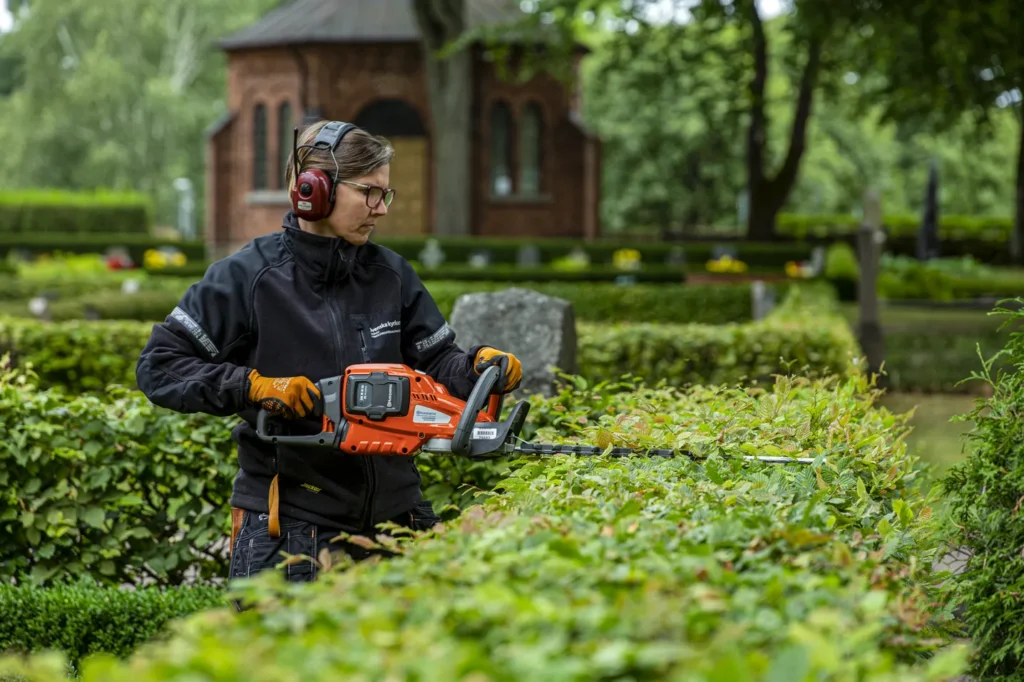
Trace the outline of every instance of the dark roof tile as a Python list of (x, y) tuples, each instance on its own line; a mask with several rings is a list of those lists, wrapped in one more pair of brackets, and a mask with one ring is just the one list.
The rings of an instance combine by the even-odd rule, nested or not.
[[(287, 4), (272, 10), (254, 24), (220, 41), (218, 46), (227, 50), (301, 44), (359, 42), (395, 42), (418, 41), (420, 36), (412, 5), (412, 0), (293, 0)], [(468, 29), (518, 20), (524, 16), (517, 0), (467, 0)]]

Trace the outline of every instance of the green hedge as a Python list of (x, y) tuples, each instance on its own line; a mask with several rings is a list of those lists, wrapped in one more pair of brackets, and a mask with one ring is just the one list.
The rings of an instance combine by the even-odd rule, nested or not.
[(86, 577), (70, 583), (43, 588), (27, 585), (0, 584), (0, 652), (14, 655), (56, 650), (64, 654), (72, 668), (76, 668), (81, 659), (92, 654), (103, 653), (126, 658), (141, 645), (167, 634), (166, 624), (170, 621), (227, 603), (223, 588), (211, 585), (184, 586), (172, 589), (148, 587), (133, 589), (105, 589)]
[(76, 192), (61, 190), (0, 190), (0, 232), (6, 236), (13, 235), (34, 237), (41, 234), (58, 233), (80, 237), (86, 235), (149, 235), (153, 222), (153, 205), (143, 194), (100, 191), (94, 192)]
[[(826, 238), (855, 235), (863, 220), (853, 215), (837, 214), (833, 215), (779, 214), (776, 223), (777, 232), (781, 235), (797, 239)], [(939, 235), (941, 240), (957, 241), (974, 240), (993, 242), (1006, 242), (1014, 226), (1011, 218), (988, 217), (944, 214), (939, 217)], [(890, 238), (916, 239), (921, 224), (922, 216), (913, 214), (883, 215), (883, 227)]]
[[(756, 323), (718, 325), (690, 324), (618, 324), (577, 322), (580, 374), (596, 380), (632, 373), (654, 382), (664, 379), (674, 383), (740, 380), (766, 376), (791, 364), (816, 370), (835, 370), (860, 353), (847, 325), (836, 315), (831, 315), (819, 300), (811, 301), (807, 310), (802, 310), (806, 297), (794, 288), (792, 296), (769, 317)], [(124, 320), (98, 321), (73, 320), (49, 323), (26, 319), (0, 317), (0, 352), (9, 351), (15, 364), (23, 367), (30, 364), (44, 386), (62, 386), (72, 392), (100, 390), (113, 383), (133, 386), (136, 361), (150, 334), (153, 323)]]
[[(992, 388), (992, 397), (977, 400), (974, 409), (964, 417), (974, 424), (968, 434), (969, 452), (962, 462), (952, 467), (943, 481), (953, 535), (951, 541), (967, 556), (963, 571), (953, 577), (954, 603), (963, 608), (967, 632), (978, 648), (971, 672), (977, 679), (1024, 680), (1024, 515), (1021, 508), (1024, 501), (1024, 390), (1024, 336), (1018, 331), (1009, 336), (1000, 352), (1005, 353), (1005, 372), (981, 366), (976, 375)], [(1017, 324), (1024, 322), (1023, 299), (1018, 297), (1015, 308), (1001, 307), (999, 313)]]
[(0, 257), (6, 257), (11, 251), (23, 251), (35, 255), (60, 251), (79, 254), (90, 253), (103, 253), (113, 248), (122, 248), (126, 250), (134, 262), (141, 268), (144, 254), (148, 249), (158, 249), (164, 247), (174, 247), (181, 251), (189, 261), (203, 261), (206, 257), (206, 244), (200, 240), (182, 241), (161, 238), (139, 233), (105, 233), (95, 234), (51, 231), (39, 233), (16, 233), (0, 232)]
[[(609, 391), (607, 386), (583, 386), (537, 404), (538, 412), (561, 416), (540, 429), (538, 439), (687, 448), (696, 458), (523, 457), (492, 494), (439, 530), (391, 543), (394, 558), (351, 566), (339, 561), (314, 584), (285, 585), (278, 574), (266, 573), (236, 586), (231, 593), (256, 607), (241, 613), (214, 608), (190, 617), (173, 635), (120, 662), (106, 654), (82, 661), (82, 682), (251, 678), (255, 670), (265, 679), (622, 680), (856, 680), (868, 682), (947, 681), (963, 669), (967, 652), (941, 599), (942, 574), (929, 570), (943, 550), (933, 499), (918, 496), (916, 464), (906, 451), (903, 419), (878, 408), (862, 377), (840, 381), (781, 380), (763, 390), (731, 389)], [(62, 679), (61, 657), (37, 655), (27, 661), (4, 658), (0, 673), (33, 673), (37, 682)], [(742, 461), (739, 456), (760, 453), (815, 457), (815, 466), (779, 466)]]
[[(751, 315), (750, 286), (745, 284), (683, 286), (675, 285), (638, 285), (622, 286), (600, 282), (585, 286), (579, 284), (534, 282), (515, 285), (502, 282), (477, 282), (427, 281), (426, 285), (444, 315), (450, 315), (458, 298), (465, 294), (484, 291), (499, 291), (514, 286), (521, 286), (572, 302), (577, 320), (612, 323), (620, 321), (715, 324), (750, 320)], [(132, 294), (125, 294), (115, 289), (93, 291), (51, 303), (49, 318), (53, 321), (88, 319), (163, 321), (193, 280), (186, 278), (152, 278), (143, 282), (144, 289)], [(26, 303), (19, 308), (19, 314), (27, 317), (31, 314)], [(61, 289), (70, 292), (73, 286), (62, 283)], [(783, 296), (789, 287), (783, 287), (778, 295)]]
[[(179, 584), (190, 578), (205, 580), (224, 575), (230, 522), (229, 501), (237, 465), (230, 433), (237, 420), (193, 414), (184, 416), (152, 405), (140, 392), (114, 388), (104, 395), (69, 396), (59, 389), (37, 390), (27, 374), (9, 371), (0, 377), (0, 583), (17, 578), (41, 585), (88, 574), (108, 585), (147, 583)], [(461, 486), (490, 487), (497, 473), (494, 463), (424, 457), (419, 459), (424, 492), (438, 507), (464, 504), (469, 495)]]

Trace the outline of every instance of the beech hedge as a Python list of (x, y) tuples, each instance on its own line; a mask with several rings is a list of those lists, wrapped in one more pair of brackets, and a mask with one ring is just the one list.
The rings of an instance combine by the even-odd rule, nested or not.
[[(968, 653), (942, 600), (941, 583), (949, 575), (930, 569), (944, 549), (934, 495), (920, 495), (917, 466), (905, 450), (906, 420), (879, 407), (865, 376), (840, 379), (781, 378), (766, 387), (706, 387), (680, 392), (670, 388), (597, 386), (582, 381), (550, 399), (537, 400), (537, 439), (678, 448), (695, 458), (526, 457), (511, 461), (509, 474), (458, 518), (422, 533), (362, 539), (365, 544), (382, 543), (394, 556), (353, 565), (338, 560), (313, 584), (287, 584), (273, 571), (234, 585), (229, 594), (253, 607), (243, 612), (213, 606), (169, 626), (170, 636), (142, 646), (125, 662), (112, 653), (91, 655), (80, 662), (81, 681), (138, 682), (207, 679), (627, 680), (669, 679), (693, 682), (815, 679), (908, 682), (948, 680), (963, 671)], [(0, 673), (27, 675), (39, 682), (64, 679), (65, 655), (40, 651), (27, 658), (9, 656), (0, 661)], [(814, 465), (774, 465), (740, 459), (745, 454), (812, 456)]]
[[(43, 585), (87, 574), (106, 584), (180, 584), (189, 579), (210, 580), (223, 572), (230, 526), (229, 501), (237, 464), (230, 432), (237, 420), (198, 414), (183, 415), (152, 405), (142, 393), (113, 385), (105, 393), (69, 396), (60, 389), (37, 390), (30, 374), (11, 369), (0, 376), (0, 579)], [(424, 493), (439, 507), (459, 505), (474, 487), (489, 487), (497, 475), (494, 463), (440, 458), (421, 458)]]
[[(832, 307), (834, 302), (824, 289), (793, 287), (786, 299), (766, 319), (742, 324), (649, 324), (577, 322), (579, 373), (594, 381), (631, 374), (653, 383), (662, 380), (680, 384), (755, 380), (790, 367), (815, 372), (838, 372), (861, 353), (849, 327)], [(116, 320), (72, 320), (48, 323), (22, 318), (0, 317), (0, 353), (9, 352), (15, 366), (31, 366), (42, 386), (61, 386), (70, 392), (101, 391), (109, 384), (135, 385), (135, 363), (152, 329), (152, 322)]]

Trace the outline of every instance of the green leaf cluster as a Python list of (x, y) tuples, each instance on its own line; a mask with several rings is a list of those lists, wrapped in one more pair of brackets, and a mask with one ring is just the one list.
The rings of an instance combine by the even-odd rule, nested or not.
[[(457, 518), (426, 532), (387, 541), (395, 557), (352, 565), (339, 561), (314, 584), (288, 584), (274, 571), (236, 584), (230, 595), (254, 607), (240, 613), (229, 608), (205, 610), (176, 625), (169, 639), (145, 646), (124, 663), (111, 654), (89, 657), (81, 663), (82, 681), (318, 678), (374, 680), (677, 680), (689, 682), (778, 680), (945, 681), (962, 672), (969, 651), (959, 643), (939, 586), (946, 574), (931, 569), (943, 551), (943, 535), (932, 506), (936, 497), (917, 493), (919, 472), (905, 447), (905, 420), (875, 405), (877, 394), (863, 376), (813, 380), (787, 376), (764, 388), (698, 388), (685, 392), (642, 385), (631, 392), (580, 381), (551, 399), (532, 398), (531, 430), (546, 439), (681, 448), (698, 458), (523, 457), (512, 460), (509, 475)], [(27, 660), (4, 658), (0, 672), (32, 674), (39, 682), (60, 679), (64, 660), (59, 654), (39, 654)], [(741, 459), (754, 453), (814, 457), (814, 465), (774, 465)]]
[[(967, 631), (978, 648), (972, 673), (985, 679), (1024, 680), (1024, 539), (1024, 408), (1024, 335), (1018, 330), (1012, 332), (999, 353), (985, 361), (983, 368), (972, 375), (992, 387), (991, 397), (978, 399), (974, 410), (963, 418), (974, 422), (968, 437), (971, 444), (969, 456), (949, 471), (943, 482), (956, 535), (951, 538), (966, 559), (963, 572), (954, 577), (956, 603), (963, 607)], [(1018, 307), (1024, 300), (1018, 298), (996, 312), (1006, 317), (1006, 323), (1020, 322), (1024, 314)], [(993, 366), (996, 360), (1002, 360), (1004, 365), (998, 372)]]

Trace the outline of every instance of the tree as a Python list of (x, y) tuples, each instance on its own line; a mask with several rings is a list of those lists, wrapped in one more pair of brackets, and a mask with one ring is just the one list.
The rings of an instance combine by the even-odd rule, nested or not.
[(436, 233), (446, 235), (466, 235), (470, 233), (472, 176), (471, 165), (471, 127), (472, 53), (468, 48), (449, 49), (467, 29), (465, 0), (414, 0), (413, 5), (425, 52), (428, 92), (431, 110), (433, 166), (438, 171), (433, 174), (435, 205), (434, 225)]
[[(837, 66), (843, 63), (850, 43), (847, 39), (857, 14), (852, 10), (829, 9), (833, 0), (795, 0), (792, 14), (780, 21), (780, 35), (772, 36), (754, 0), (692, 0), (686, 12), (709, 53), (715, 53), (726, 68), (722, 75), (735, 85), (734, 96), (741, 101), (745, 119), (746, 186), (749, 209), (746, 228), (750, 239), (765, 240), (774, 237), (776, 216), (786, 202), (799, 177), (815, 94), (824, 86), (832, 86)], [(584, 25), (591, 31), (601, 31), (608, 25), (612, 30), (633, 32), (655, 21), (652, 17), (665, 4), (660, 0), (534, 0), (534, 11), (528, 15), (534, 26), (560, 26), (559, 34), (575, 40)], [(771, 87), (769, 66), (774, 46), (785, 52), (787, 67), (797, 84), (791, 105), (792, 113), (784, 151), (778, 151), (770, 133), (774, 128), (768, 116)], [(691, 69), (693, 65), (665, 62), (664, 78), (678, 77), (673, 68)], [(736, 40), (720, 40), (723, 31), (735, 32)]]
[(1015, 263), (1024, 260), (1024, 107), (1022, 101), (1024, 80), (1024, 4), (1018, 0), (988, 0), (982, 3), (971, 0), (858, 0), (862, 5), (862, 27), (869, 35), (869, 44), (858, 63), (861, 72), (879, 74), (876, 87), (865, 92), (866, 101), (883, 103), (885, 119), (915, 123), (923, 129), (946, 131), (961, 123), (965, 115), (972, 117), (981, 130), (995, 131), (996, 114), (1014, 110), (1018, 123), (1019, 144), (1016, 164), (1015, 223), (1010, 249)]
[(173, 180), (184, 175), (197, 187), (204, 186), (204, 131), (224, 110), (224, 56), (216, 50), (214, 39), (253, 23), (275, 0), (104, 0), (31, 0), (29, 9), (0, 40), (0, 59), (15, 59), (20, 66), (12, 91), (0, 103), (0, 187), (108, 188), (141, 191), (155, 198), (158, 223), (174, 221), (176, 197)]

